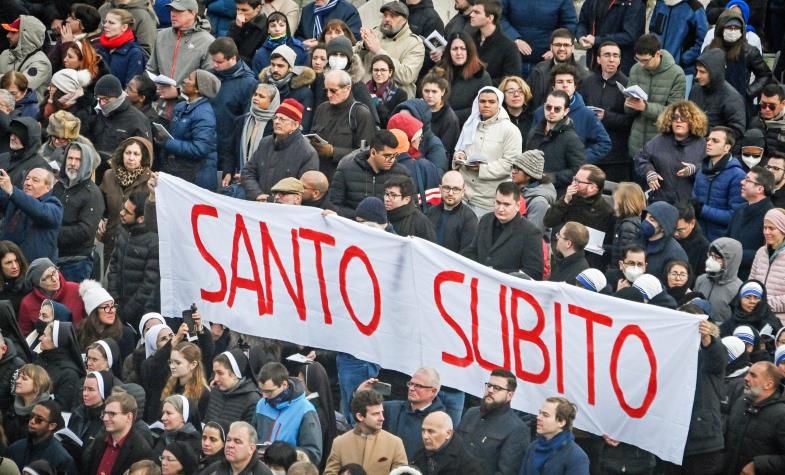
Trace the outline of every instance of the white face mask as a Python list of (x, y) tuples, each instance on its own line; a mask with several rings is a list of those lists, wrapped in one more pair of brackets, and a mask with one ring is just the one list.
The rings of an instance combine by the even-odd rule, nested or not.
[(719, 273), (722, 269), (722, 263), (718, 261), (711, 257), (708, 257), (705, 263), (705, 269), (707, 273)]
[(328, 59), (328, 63), (331, 70), (344, 70), (348, 64), (348, 58), (341, 56), (330, 56)]
[(623, 272), (625, 279), (630, 282), (633, 282), (639, 277), (645, 273), (644, 269), (640, 267), (634, 266), (625, 266)]
[(742, 35), (741, 30), (727, 30), (727, 29), (723, 31), (723, 38), (725, 42), (730, 43), (734, 43), (740, 39)]
[(742, 161), (746, 164), (748, 168), (751, 168), (757, 165), (761, 162), (762, 158), (763, 157), (759, 157), (752, 155), (746, 155), (742, 154)]

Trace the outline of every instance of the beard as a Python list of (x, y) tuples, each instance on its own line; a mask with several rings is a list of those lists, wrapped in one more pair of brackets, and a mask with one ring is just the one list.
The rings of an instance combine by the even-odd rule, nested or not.
[(393, 26), (387, 26), (382, 24), (379, 29), (385, 37), (390, 38), (394, 37), (396, 35), (400, 32), (403, 27), (397, 28), (397, 29)]
[(501, 401), (490, 400), (483, 398), (481, 405), (481, 409), (485, 412), (493, 411), (494, 410), (507, 405), (508, 403), (505, 401)]
[(77, 179), (78, 177), (78, 170), (68, 169), (66, 169), (65, 173), (69, 180), (73, 181)]
[(745, 385), (744, 389), (743, 390), (743, 396), (750, 399), (757, 400), (757, 399), (760, 395), (762, 391), (761, 388), (757, 387), (749, 387)]

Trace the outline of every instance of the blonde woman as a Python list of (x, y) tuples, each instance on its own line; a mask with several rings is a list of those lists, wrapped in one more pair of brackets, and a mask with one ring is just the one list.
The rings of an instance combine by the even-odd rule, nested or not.
[(129, 11), (124, 9), (112, 9), (107, 13), (103, 23), (103, 32), (99, 39), (97, 50), (112, 74), (119, 79), (123, 88), (127, 86), (128, 82), (136, 75), (144, 73), (147, 61), (146, 56), (142, 48), (136, 41), (133, 30), (135, 19)]
[(646, 205), (646, 198), (642, 189), (637, 183), (629, 182), (620, 182), (613, 195), (614, 210), (616, 217), (613, 240), (611, 246), (611, 255), (610, 266), (615, 267), (623, 257), (625, 249), (633, 245), (643, 245), (643, 239), (640, 232), (641, 215)]
[(534, 110), (530, 106), (530, 102), (533, 97), (533, 94), (528, 84), (521, 78), (517, 76), (508, 76), (503, 78), (499, 85), (499, 89), (504, 93), (504, 107), (508, 114), (511, 122), (520, 130), (523, 142), (523, 149), (526, 150), (526, 143), (532, 120)]

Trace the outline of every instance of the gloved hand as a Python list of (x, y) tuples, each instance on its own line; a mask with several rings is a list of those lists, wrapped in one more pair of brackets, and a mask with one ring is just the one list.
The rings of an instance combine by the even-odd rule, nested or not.
[(692, 198), (689, 203), (693, 206), (695, 213), (696, 218), (700, 218), (702, 210), (704, 204), (698, 200), (694, 198)]

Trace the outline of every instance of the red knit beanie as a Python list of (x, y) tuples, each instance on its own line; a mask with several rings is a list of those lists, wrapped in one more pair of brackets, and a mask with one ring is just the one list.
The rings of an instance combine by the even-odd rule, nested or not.
[(293, 120), (299, 124), (302, 122), (302, 118), (304, 109), (303, 105), (298, 101), (294, 99), (288, 98), (282, 102), (278, 108), (275, 113), (277, 114), (281, 114)]

